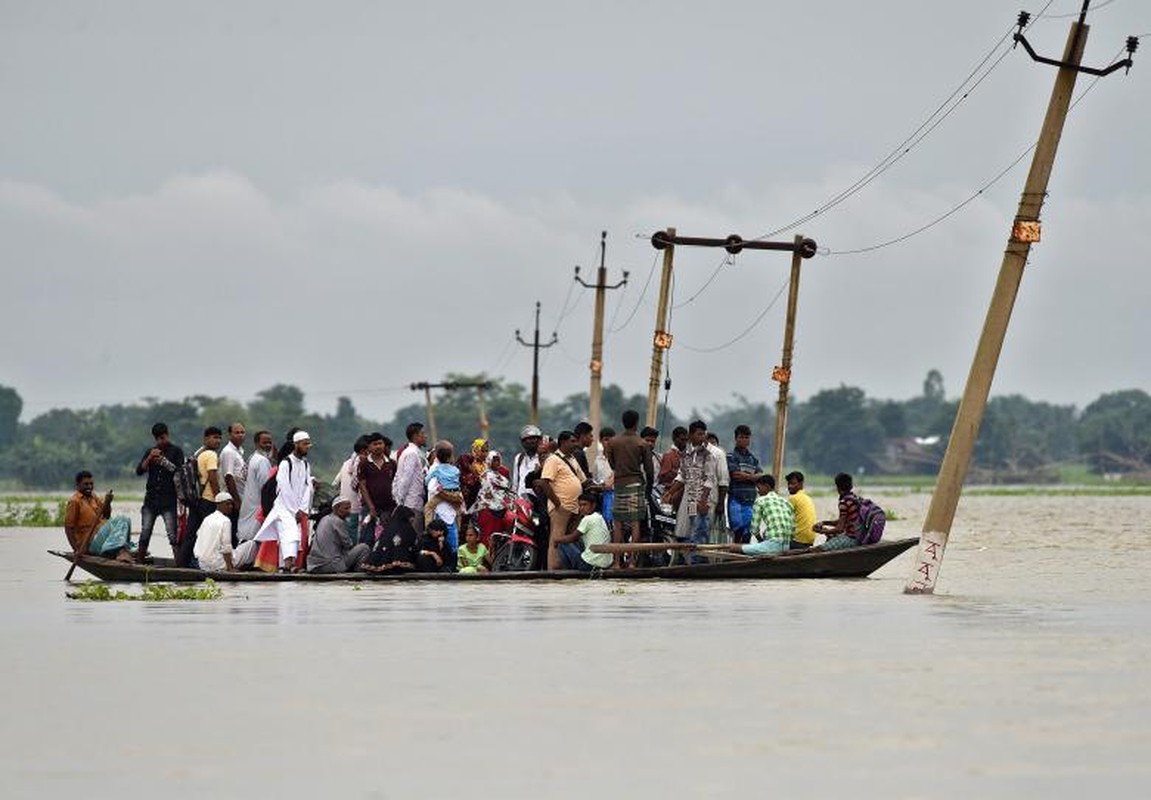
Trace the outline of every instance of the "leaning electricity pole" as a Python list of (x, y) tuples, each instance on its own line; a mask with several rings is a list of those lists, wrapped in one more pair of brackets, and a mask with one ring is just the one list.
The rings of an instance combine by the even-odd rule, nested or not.
[(601, 258), (595, 284), (589, 284), (579, 277), (580, 266), (575, 267), (575, 280), (586, 288), (596, 289), (591, 361), (589, 362), (590, 380), (589, 405), (589, 422), (593, 429), (593, 452), (598, 455), (601, 408), (601, 384), (602, 374), (604, 310), (606, 290), (619, 288), (627, 284), (629, 272), (624, 270), (622, 280), (612, 285), (607, 285), (607, 273), (605, 262), (607, 231), (601, 232)]
[[(652, 247), (665, 251), (664, 270), (665, 280), (670, 280), (672, 265), (672, 249), (676, 245), (711, 247), (722, 247), (733, 256), (745, 249), (788, 251), (792, 253), (792, 264), (789, 285), (789, 299), (785, 326), (782, 364), (772, 369), (772, 378), (780, 384), (777, 407), (772, 474), (778, 477), (782, 469), (786, 432), (786, 425), (794, 333), (797, 309), (800, 266), (802, 259), (813, 257), (817, 251), (817, 244), (814, 240), (797, 235), (792, 242), (776, 242), (757, 240), (746, 241), (734, 234), (723, 239), (676, 236), (674, 227), (665, 231), (657, 231), (651, 238)], [(661, 285), (660, 304), (657, 310), (657, 326), (655, 334), (655, 347), (657, 351), (669, 348), (672, 340), (671, 334), (665, 330), (666, 318), (667, 294)], [(652, 387), (659, 388), (654, 382), (649, 388), (648, 420), (653, 419), (655, 402)], [(653, 355), (653, 381), (658, 381), (657, 357)]]
[(538, 408), (539, 398), (539, 351), (550, 347), (558, 342), (558, 335), (553, 331), (551, 341), (546, 344), (540, 344), (540, 332), (539, 321), (541, 303), (537, 301), (535, 307), (535, 323), (534, 338), (532, 344), (524, 341), (518, 328), (515, 333), (516, 340), (522, 345), (533, 348), (533, 367), (530, 423), (538, 426), (539, 422)]
[[(663, 367), (663, 352), (671, 347), (673, 336), (666, 330), (667, 325), (670, 288), (673, 269), (674, 245), (669, 243), (664, 247), (662, 271), (653, 344), (653, 351), (647, 403), (646, 426), (656, 427), (660, 375)], [(670, 240), (675, 238), (676, 230), (673, 226), (665, 230), (666, 239)]]
[(1002, 261), (998, 278), (937, 480), (937, 485), (924, 521), (917, 559), (905, 588), (906, 593), (930, 595), (934, 590), (962, 487), (976, 442), (994, 374), (1032, 243), (1040, 240), (1040, 213), (1078, 73), (1104, 76), (1122, 67), (1130, 68), (1138, 39), (1130, 36), (1127, 41), (1128, 58), (1103, 69), (1083, 67), (1081, 61), (1089, 30), (1085, 20), (1090, 0), (1084, 0), (1078, 21), (1072, 23), (1062, 60), (1039, 57), (1022, 34), (1031, 17), (1024, 11), (1018, 18), (1019, 31), (1013, 37), (1035, 61), (1059, 67), (1042, 128)]
[(479, 422), (483, 438), (488, 439), (488, 421), (486, 415), (483, 391), (489, 390), (492, 386), (491, 382), (485, 381), (478, 382), (448, 382), (440, 383), (418, 382), (410, 384), (411, 391), (423, 390), (425, 395), (426, 413), (431, 442), (434, 443), (439, 441), (435, 418), (434, 406), (431, 396), (431, 389), (436, 388), (451, 391), (467, 388), (476, 388), (479, 395)]

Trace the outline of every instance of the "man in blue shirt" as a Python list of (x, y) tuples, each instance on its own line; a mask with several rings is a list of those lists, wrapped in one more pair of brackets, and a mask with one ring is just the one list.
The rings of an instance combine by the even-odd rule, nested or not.
[(739, 544), (749, 542), (753, 508), (757, 497), (756, 480), (760, 476), (761, 468), (757, 458), (748, 448), (751, 438), (751, 429), (746, 425), (741, 424), (735, 428), (734, 435), (735, 445), (732, 451), (727, 454), (727, 460), (730, 482), (728, 493), (728, 520), (733, 542)]

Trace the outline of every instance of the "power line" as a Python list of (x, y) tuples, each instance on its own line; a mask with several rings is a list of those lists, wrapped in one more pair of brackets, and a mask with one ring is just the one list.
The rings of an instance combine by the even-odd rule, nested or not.
[(712, 347), (700, 348), (681, 343), (682, 348), (697, 353), (711, 353), (723, 350), (735, 344), (747, 336), (756, 328), (778, 301), (790, 282), (785, 281), (770, 302), (742, 332), (724, 344)]
[[(993, 186), (1011, 171), (1038, 146), (1038, 140), (1036, 140), (1008, 165), (971, 195), (955, 206), (929, 222), (901, 236), (865, 247), (839, 251), (829, 251), (827, 255), (837, 256), (867, 253), (903, 242), (931, 228), (957, 213)], [(1070, 105), (1069, 112), (1075, 108), (1100, 80), (1102, 76), (1096, 76)], [(1112, 59), (1112, 63), (1123, 53), (1121, 48)]]
[(728, 254), (723, 257), (704, 284), (693, 294), (684, 301), (676, 305), (670, 305), (670, 308), (678, 308), (690, 304), (707, 290), (716, 278), (721, 270), (724, 266), (734, 262), (734, 257)]
[(613, 334), (620, 332), (625, 329), (635, 316), (643, 301), (646, 296), (649, 287), (652, 280), (659, 257), (659, 253), (657, 251), (653, 258), (649, 273), (638, 299), (632, 310), (623, 324), (618, 327), (614, 327), (614, 316), (612, 326), (609, 326), (609, 333)]
[[(998, 66), (1010, 51), (1010, 47), (1006, 48), (973, 84), (972, 81), (1012, 35), (1017, 26), (1013, 23), (976, 66), (939, 106), (907, 137), (870, 170), (845, 189), (834, 195), (817, 208), (785, 225), (762, 235), (760, 239), (767, 239), (795, 228), (836, 207), (860, 191), (911, 152), (966, 100), (970, 95)], [(1048, 5), (1054, 0), (1048, 0)]]
[[(1056, 20), (1072, 18), (1078, 18), (1081, 12), (1072, 12), (1063, 14), (1046, 16), (1046, 19), (1051, 20)], [(1116, 1), (1114, 0), (1104, 0), (1089, 10), (1091, 12), (1095, 12), (1110, 5)], [(1050, 6), (1051, 2), (1047, 4)]]

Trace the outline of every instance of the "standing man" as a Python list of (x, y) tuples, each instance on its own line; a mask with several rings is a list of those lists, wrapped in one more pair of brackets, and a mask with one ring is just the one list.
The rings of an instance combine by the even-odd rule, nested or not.
[(418, 422), (411, 422), (405, 430), (407, 442), (397, 454), (395, 475), (392, 487), (392, 493), (396, 504), (412, 510), (412, 523), (418, 534), (424, 530), (424, 506), (427, 499), (425, 481), (427, 469), (427, 460), (425, 451), (426, 437), (423, 424)]
[(688, 447), (681, 457), (679, 473), (673, 484), (672, 494), (678, 492), (674, 487), (678, 486), (681, 498), (677, 512), (676, 538), (698, 544), (709, 542), (709, 530), (712, 510), (715, 506), (715, 491), (717, 483), (717, 473), (713, 457), (706, 441), (706, 424), (701, 420), (694, 420), (688, 428)]
[(524, 497), (531, 487), (526, 484), (526, 476), (531, 472), (540, 469), (540, 459), (539, 450), (542, 438), (542, 431), (536, 425), (527, 425), (520, 431), (520, 437), (522, 452), (518, 453), (513, 460), (511, 474), (511, 488), (517, 497)]
[(791, 549), (805, 549), (814, 545), (815, 539), (816, 511), (813, 501), (804, 489), (805, 475), (799, 471), (794, 471), (787, 474), (786, 478), (790, 501), (795, 515), (795, 535), (791, 545)]
[(260, 430), (253, 436), (255, 450), (246, 465), (244, 491), (241, 503), (237, 533), (240, 541), (245, 542), (253, 539), (260, 526), (260, 522), (257, 517), (261, 504), (261, 490), (268, 479), (273, 466), (274, 442), (272, 435), (267, 430)]
[(222, 476), (223, 488), (231, 497), (229, 514), (232, 524), (233, 545), (238, 544), (238, 525), (239, 515), (242, 509), (242, 499), (246, 481), (247, 467), (245, 462), (243, 445), (246, 437), (246, 430), (240, 422), (229, 425), (227, 432), (229, 440), (221, 452), (219, 458), (219, 471)]
[(761, 471), (760, 463), (755, 455), (748, 449), (751, 439), (751, 430), (747, 425), (741, 424), (734, 429), (734, 448), (726, 457), (730, 483), (728, 499), (728, 520), (734, 544), (749, 543), (753, 508), (757, 497), (756, 481)]
[[(650, 447), (637, 433), (639, 413), (630, 408), (622, 414), (624, 433), (611, 439), (606, 449), (606, 455), (614, 474), (615, 493), (613, 502), (612, 539), (614, 543), (623, 543), (623, 526), (625, 522), (631, 526), (631, 541), (638, 544), (642, 539), (642, 527), (647, 521), (647, 491), (654, 481)], [(613, 556), (613, 565), (619, 565), (619, 553)]]
[(366, 452), (362, 455), (359, 461), (357, 481), (362, 504), (367, 510), (366, 524), (371, 519), (371, 523), (365, 526), (365, 539), (369, 545), (374, 544), (376, 528), (382, 531), (386, 529), (397, 504), (393, 494), (393, 484), (397, 469), (396, 463), (390, 456), (391, 440), (381, 433), (373, 432), (367, 436), (368, 443)]
[(155, 445), (144, 453), (136, 468), (136, 475), (147, 474), (144, 502), (141, 511), (141, 532), (136, 558), (141, 564), (147, 556), (150, 542), (157, 517), (162, 518), (170, 545), (174, 556), (178, 550), (177, 499), (173, 476), (184, 461), (184, 454), (180, 448), (171, 443), (168, 426), (162, 422), (156, 422), (151, 430)]
[(272, 508), (255, 537), (256, 541), (278, 541), (280, 554), (280, 568), (287, 571), (295, 571), (302, 538), (301, 516), (305, 521), (312, 502), (313, 484), (310, 467), (307, 457), (311, 444), (309, 433), (297, 430), (292, 437), (293, 450), (279, 465), (276, 476), (277, 496)]
[(202, 447), (195, 453), (195, 459), (201, 491), (201, 495), (189, 510), (184, 539), (180, 543), (175, 564), (180, 567), (189, 567), (193, 559), (197, 531), (203, 520), (217, 509), (213, 498), (220, 493), (219, 462), (218, 452), (222, 439), (222, 432), (218, 427), (210, 426), (204, 430)]
[(707, 444), (712, 456), (714, 465), (717, 472), (716, 499), (714, 510), (713, 522), (716, 529), (716, 538), (726, 538), (727, 530), (725, 520), (727, 509), (727, 500), (730, 478), (727, 463), (727, 455), (719, 445), (718, 435), (709, 431), (707, 435)]
[(547, 558), (547, 567), (550, 572), (561, 569), (562, 564), (557, 537), (565, 538), (575, 526), (575, 516), (578, 512), (578, 501), (587, 477), (575, 459), (575, 452), (579, 449), (576, 436), (573, 431), (562, 431), (557, 438), (558, 450), (544, 461), (539, 483), (549, 502), (548, 509), (550, 536)]
[(345, 521), (349, 535), (355, 543), (358, 539), (363, 502), (360, 492), (359, 467), (368, 448), (369, 438), (368, 434), (362, 434), (354, 441), (352, 454), (341, 466), (332, 483), (336, 490), (337, 496), (348, 499), (350, 507)]
[(572, 453), (572, 455), (583, 471), (585, 476), (592, 476), (592, 471), (588, 460), (587, 449), (594, 444), (594, 434), (592, 426), (587, 422), (582, 421), (577, 423), (573, 430), (576, 441), (576, 446)]
[(657, 478), (657, 484), (660, 488), (661, 497), (671, 487), (679, 473), (682, 456), (688, 446), (688, 430), (682, 426), (676, 426), (672, 432), (672, 441), (673, 445), (661, 458)]

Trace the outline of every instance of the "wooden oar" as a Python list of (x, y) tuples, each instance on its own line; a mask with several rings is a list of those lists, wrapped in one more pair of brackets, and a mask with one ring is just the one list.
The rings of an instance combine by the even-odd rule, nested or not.
[(65, 582), (69, 582), (74, 571), (78, 563), (80, 555), (78, 551), (74, 551), (73, 558), (73, 562), (71, 565), (64, 578)]
[(637, 552), (649, 552), (669, 550), (700, 551), (720, 551), (727, 550), (730, 546), (719, 544), (699, 544), (687, 542), (644, 542), (640, 543), (614, 543), (590, 545), (590, 550), (595, 553), (610, 554)]

